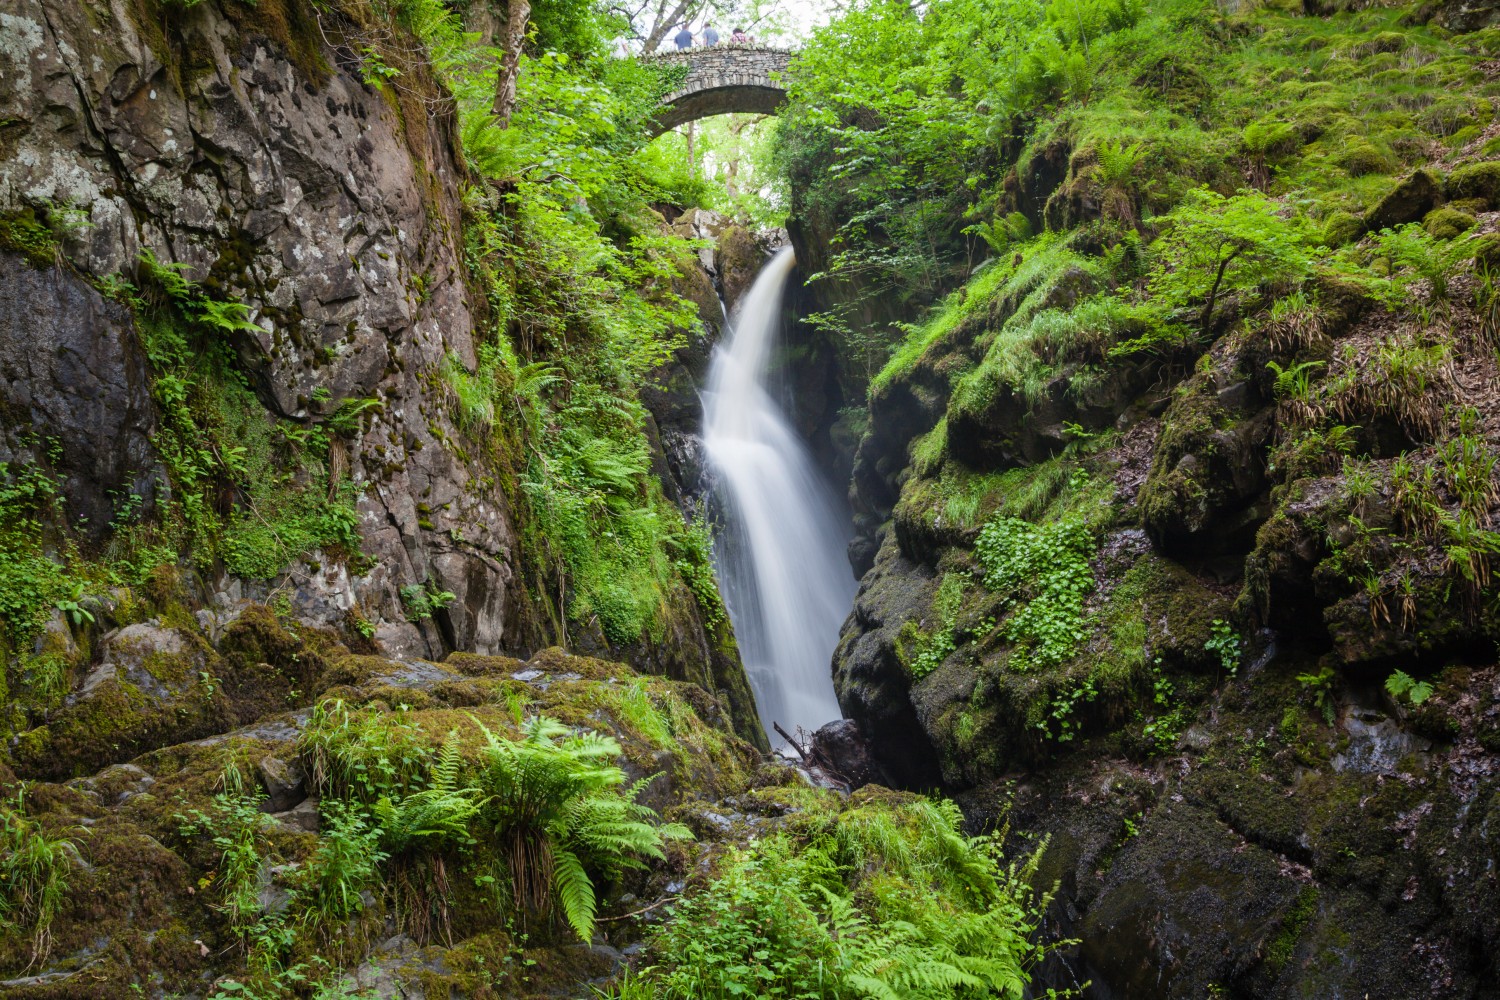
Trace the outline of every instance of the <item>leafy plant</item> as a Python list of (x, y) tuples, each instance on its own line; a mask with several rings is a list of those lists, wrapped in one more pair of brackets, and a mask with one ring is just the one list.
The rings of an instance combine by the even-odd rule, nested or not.
[(984, 571), (983, 581), (989, 589), (1005, 595), (1014, 612), (999, 625), (1004, 635), (1024, 649), (1020, 663), (1041, 666), (1056, 664), (1068, 658), (1087, 637), (1083, 607), (1085, 597), (1094, 589), (1094, 574), (1089, 562), (1095, 551), (1094, 538), (1082, 518), (1068, 517), (1040, 526), (1017, 518), (997, 517), (986, 524), (976, 540), (974, 553)]
[(1277, 397), (1301, 401), (1309, 399), (1311, 372), (1326, 365), (1323, 361), (1308, 361), (1299, 363), (1284, 369), (1275, 361), (1267, 361), (1267, 368), (1275, 373), (1274, 391)]
[(177, 816), (180, 837), (189, 838), (207, 835), (219, 857), (215, 869), (200, 881), (200, 887), (214, 889), (218, 899), (217, 908), (226, 915), (232, 930), (246, 950), (250, 950), (263, 913), (260, 896), (262, 872), (269, 862), (263, 852), (267, 829), (274, 822), (259, 806), (265, 794), (249, 791), (237, 762), (229, 761), (219, 779), (220, 790), (214, 795), (209, 812), (196, 809)]
[(1385, 688), (1393, 698), (1399, 700), (1404, 699), (1413, 707), (1418, 707), (1432, 696), (1434, 689), (1428, 681), (1417, 681), (1404, 671), (1396, 670), (1386, 679)]
[(1324, 665), (1315, 673), (1301, 673), (1296, 676), (1296, 680), (1311, 697), (1315, 708), (1319, 711), (1327, 723), (1332, 724), (1335, 717), (1334, 687), (1336, 680), (1336, 674), (1333, 667)]
[(400, 596), (407, 611), (408, 621), (419, 622), (430, 620), (436, 612), (447, 607), (457, 599), (453, 592), (438, 589), (430, 580), (424, 583), (415, 583), (406, 585), (400, 588)]
[(430, 740), (404, 711), (393, 712), (351, 709), (342, 699), (326, 699), (316, 704), (297, 742), (298, 751), (306, 765), (313, 789), (322, 795), (349, 798), (371, 804), (384, 797), (397, 797), (424, 785), (431, 760)]
[(575, 734), (556, 721), (539, 715), (526, 723), (521, 740), (504, 738), (481, 726), (486, 740), (476, 781), (487, 796), (485, 818), (497, 835), (508, 863), (514, 902), (519, 912), (540, 916), (551, 914), (554, 904), (582, 941), (591, 940), (597, 904), (595, 883), (589, 871), (607, 878), (640, 864), (639, 857), (662, 857), (663, 840), (689, 836), (685, 828), (670, 824), (657, 826), (655, 813), (634, 801), (643, 784), (625, 787), (625, 773), (611, 762), (622, 753), (614, 739), (587, 732)]
[(334, 799), (321, 803), (322, 821), (318, 846), (305, 873), (311, 904), (304, 919), (322, 926), (333, 927), (347, 920), (363, 909), (363, 894), (377, 884), (380, 866), (388, 857), (379, 846), (383, 831), (358, 809)]
[(937, 668), (956, 647), (955, 636), (957, 617), (969, 581), (967, 574), (945, 573), (934, 599), (931, 612), (935, 619), (931, 629), (918, 632), (916, 646), (909, 668), (913, 679), (921, 679)]
[(1244, 646), (1244, 642), (1230, 624), (1220, 619), (1214, 619), (1210, 626), (1210, 638), (1204, 642), (1205, 651), (1218, 656), (1222, 670), (1232, 676), (1236, 674), (1241, 664)]

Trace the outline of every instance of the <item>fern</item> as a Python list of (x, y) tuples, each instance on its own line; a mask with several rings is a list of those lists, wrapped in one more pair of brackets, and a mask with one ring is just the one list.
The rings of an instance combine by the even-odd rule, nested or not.
[(577, 855), (566, 849), (554, 853), (554, 884), (559, 905), (566, 920), (581, 940), (586, 942), (591, 941), (596, 911), (596, 900), (594, 886)]
[(539, 716), (526, 723), (520, 740), (501, 738), (476, 721), (486, 738), (478, 780), (487, 797), (486, 817), (506, 850), (515, 905), (521, 912), (545, 916), (555, 906), (582, 941), (590, 941), (597, 904), (594, 876), (613, 878), (626, 868), (641, 866), (640, 857), (662, 857), (664, 840), (689, 836), (682, 826), (658, 824), (655, 812), (634, 800), (649, 778), (625, 788), (626, 773), (613, 763), (622, 752), (616, 740), (590, 732), (575, 733), (549, 717)]
[(1404, 671), (1396, 670), (1386, 680), (1385, 687), (1388, 693), (1398, 701), (1404, 697), (1412, 707), (1419, 706), (1431, 697), (1434, 689), (1429, 682), (1416, 680)]
[(1311, 372), (1326, 365), (1324, 361), (1307, 361), (1284, 368), (1273, 360), (1267, 363), (1267, 368), (1273, 371), (1275, 375), (1274, 392), (1277, 397), (1301, 401), (1306, 400), (1310, 391)]

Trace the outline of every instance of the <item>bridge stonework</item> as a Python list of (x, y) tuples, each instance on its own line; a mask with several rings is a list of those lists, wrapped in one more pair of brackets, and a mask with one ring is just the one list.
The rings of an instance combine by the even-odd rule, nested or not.
[(688, 74), (680, 86), (664, 98), (662, 109), (657, 113), (655, 135), (690, 121), (726, 113), (774, 114), (787, 99), (778, 75), (786, 69), (792, 53), (785, 49), (729, 43), (680, 51), (667, 51), (646, 58), (656, 65), (687, 65)]

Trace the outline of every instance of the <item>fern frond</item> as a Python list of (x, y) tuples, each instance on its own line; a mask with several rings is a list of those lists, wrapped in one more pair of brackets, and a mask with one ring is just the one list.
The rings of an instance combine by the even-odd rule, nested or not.
[(595, 917), (596, 903), (594, 887), (577, 856), (566, 850), (556, 852), (554, 856), (554, 885), (559, 904), (565, 919), (585, 944), (591, 940)]

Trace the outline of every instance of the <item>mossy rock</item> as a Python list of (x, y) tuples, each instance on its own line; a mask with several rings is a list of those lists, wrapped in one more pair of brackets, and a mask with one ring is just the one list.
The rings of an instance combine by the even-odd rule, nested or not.
[(1262, 121), (1253, 123), (1246, 127), (1242, 135), (1242, 142), (1247, 152), (1269, 158), (1287, 155), (1295, 151), (1302, 145), (1303, 137), (1292, 123), (1276, 120)]
[(1471, 216), (1475, 216), (1488, 211), (1488, 202), (1482, 198), (1465, 198), (1451, 201), (1445, 206)]
[(1177, 388), (1172, 404), (1162, 417), (1161, 430), (1149, 475), (1138, 499), (1142, 525), (1169, 551), (1185, 545), (1233, 545), (1245, 540), (1239, 536), (1253, 532), (1256, 515), (1249, 505), (1264, 487), (1264, 447), (1271, 431), (1267, 411), (1247, 415), (1221, 401), (1213, 373), (1201, 371)]
[(1492, 207), (1500, 203), (1500, 161), (1485, 161), (1458, 167), (1450, 174), (1445, 185), (1445, 194), (1451, 200), (1482, 198)]
[(1367, 287), (1363, 284), (1327, 268), (1316, 268), (1307, 282), (1313, 292), (1322, 319), (1324, 331), (1333, 336), (1339, 335), (1355, 323), (1377, 304)]
[(145, 751), (217, 733), (229, 727), (229, 708), (217, 679), (220, 663), (210, 647), (196, 634), (142, 622), (119, 631), (105, 643), (101, 660), (63, 707), (50, 714), (47, 725), (27, 735), (13, 751), (18, 771), (26, 776), (56, 778), (91, 773), (108, 764), (126, 761)]
[(1382, 198), (1380, 202), (1365, 215), (1365, 230), (1373, 232), (1419, 221), (1437, 206), (1440, 195), (1440, 186), (1436, 178), (1428, 171), (1418, 170), (1398, 184)]
[(343, 650), (328, 634), (322, 643), (314, 641), (316, 631), (305, 626), (290, 626), (264, 605), (250, 605), (227, 627), (219, 643), (223, 664), (220, 675), (233, 710), (236, 724), (246, 724), (265, 715), (309, 702), (318, 691), (328, 667), (328, 657), (317, 647), (322, 646), (336, 653)]
[(1423, 219), (1423, 226), (1434, 239), (1449, 240), (1455, 238), (1474, 226), (1476, 221), (1472, 216), (1449, 207), (1442, 207), (1432, 211)]
[(1336, 248), (1346, 245), (1360, 238), (1365, 230), (1365, 224), (1359, 217), (1347, 211), (1339, 210), (1330, 214), (1324, 224), (1322, 241), (1325, 245)]
[(1368, 141), (1355, 139), (1351, 141), (1337, 154), (1335, 161), (1353, 177), (1358, 177), (1374, 174), (1387, 174), (1395, 170), (1398, 165), (1396, 158), (1389, 150)]

